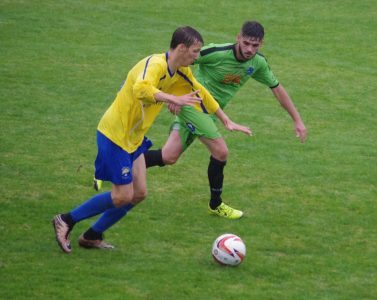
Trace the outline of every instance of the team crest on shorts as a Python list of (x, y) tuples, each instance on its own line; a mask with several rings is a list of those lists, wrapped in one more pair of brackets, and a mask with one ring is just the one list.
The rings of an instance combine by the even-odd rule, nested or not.
[(195, 126), (191, 123), (186, 123), (187, 126), (191, 132), (195, 132)]
[(122, 170), (122, 177), (128, 177), (130, 173), (130, 171), (129, 167), (123, 167)]

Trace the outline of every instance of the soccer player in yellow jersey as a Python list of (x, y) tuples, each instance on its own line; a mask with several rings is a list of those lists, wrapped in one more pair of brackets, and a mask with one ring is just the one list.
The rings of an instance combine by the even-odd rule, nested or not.
[(98, 152), (95, 163), (95, 175), (98, 179), (112, 182), (112, 190), (96, 195), (68, 213), (56, 215), (52, 221), (57, 241), (62, 250), (67, 253), (71, 253), (70, 232), (76, 223), (96, 215), (103, 214), (86, 232), (79, 237), (79, 245), (88, 248), (114, 248), (103, 240), (103, 232), (113, 225), (129, 212), (133, 207), (145, 198), (147, 194), (146, 181), (146, 170), (144, 154), (150, 147), (151, 143), (145, 136), (161, 109), (164, 103), (181, 107), (184, 111), (189, 107), (198, 112), (214, 113), (223, 123), (228, 130), (240, 131), (250, 135), (250, 129), (232, 122), (220, 108), (218, 104), (205, 88), (194, 79), (189, 66), (198, 56), (203, 43), (201, 35), (194, 29), (188, 26), (179, 28), (173, 33), (169, 51), (162, 54), (154, 54), (140, 61), (130, 70), (124, 83), (112, 104), (100, 120), (97, 130), (97, 140)]

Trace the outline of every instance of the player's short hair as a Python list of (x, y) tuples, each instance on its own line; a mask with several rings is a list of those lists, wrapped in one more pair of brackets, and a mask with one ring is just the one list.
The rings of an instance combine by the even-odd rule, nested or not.
[(264, 28), (259, 22), (255, 21), (246, 21), (243, 25), (241, 31), (241, 35), (250, 38), (255, 38), (253, 39), (263, 40), (264, 36)]
[(170, 47), (171, 49), (175, 49), (179, 44), (183, 44), (187, 47), (189, 47), (195, 43), (197, 42), (204, 43), (201, 35), (198, 31), (193, 28), (189, 26), (183, 26), (185, 27), (180, 27), (176, 29), (172, 36)]

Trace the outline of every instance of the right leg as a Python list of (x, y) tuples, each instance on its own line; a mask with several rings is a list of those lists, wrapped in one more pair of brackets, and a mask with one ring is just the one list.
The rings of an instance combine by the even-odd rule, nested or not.
[(152, 167), (154, 166), (158, 166), (162, 167), (166, 165), (172, 165), (176, 163), (182, 153), (183, 153), (183, 149), (181, 140), (178, 129), (172, 129), (168, 138), (168, 139), (162, 149), (154, 150), (150, 150), (145, 153), (145, 158), (146, 168)]
[(168, 139), (162, 149), (162, 159), (164, 163), (164, 164), (171, 165), (176, 163), (183, 152), (183, 148), (180, 135), (178, 129), (173, 129), (170, 134)]

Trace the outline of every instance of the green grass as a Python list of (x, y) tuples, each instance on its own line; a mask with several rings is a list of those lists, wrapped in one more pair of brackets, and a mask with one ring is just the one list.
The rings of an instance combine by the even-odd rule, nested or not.
[[(229, 1), (160, 1), (157, 6), (154, 1), (5, 1), (0, 2), (0, 177), (1, 183), (0, 212), (0, 299), (361, 299), (373, 299), (377, 295), (376, 186), (377, 145), (376, 132), (376, 13), (373, 1)], [(256, 135), (250, 138), (240, 134), (223, 132), (231, 152), (225, 174), (224, 200), (245, 211), (245, 217), (238, 221), (229, 221), (209, 216), (207, 212), (208, 190), (206, 173), (208, 154), (202, 145), (196, 142), (175, 166), (148, 170), (149, 198), (107, 233), (107, 239), (117, 246), (115, 251), (86, 251), (75, 246), (72, 255), (64, 255), (57, 247), (50, 223), (53, 215), (70, 209), (94, 194), (91, 185), (95, 153), (95, 129), (100, 117), (112, 101), (128, 70), (142, 57), (167, 50), (172, 31), (178, 26), (188, 24), (198, 29), (207, 42), (232, 42), (245, 19), (256, 19), (264, 24), (266, 31), (264, 53), (276, 75), (290, 93), (309, 130), (309, 139), (302, 146), (294, 136), (292, 123), (267, 89), (255, 82), (248, 83), (225, 111), (236, 121), (250, 125)], [(244, 239), (248, 252), (244, 263), (237, 268), (223, 268), (214, 263), (210, 255), (211, 244), (216, 237), (225, 232), (237, 233)], [(158, 147), (164, 143), (172, 117), (164, 109), (148, 135)], [(93, 220), (87, 220), (77, 225), (71, 236), (74, 242)]]

